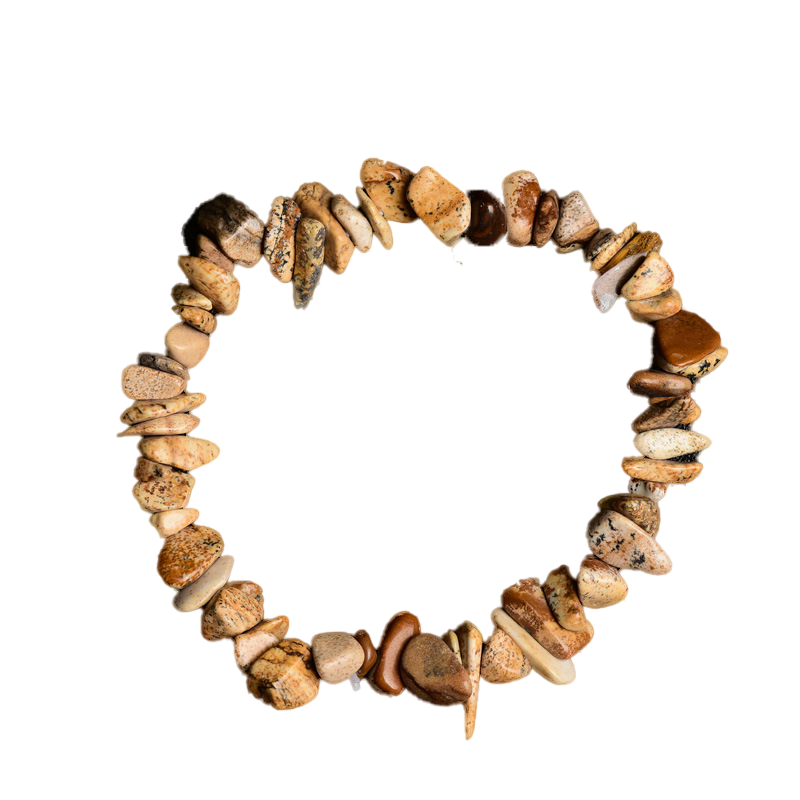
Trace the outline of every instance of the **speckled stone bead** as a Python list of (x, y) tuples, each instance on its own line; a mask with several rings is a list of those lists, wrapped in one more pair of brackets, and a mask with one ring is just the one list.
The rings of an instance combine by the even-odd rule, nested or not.
[(198, 579), (182, 589), (176, 595), (173, 602), (176, 609), (182, 612), (191, 612), (199, 609), (207, 603), (228, 581), (234, 564), (233, 556), (225, 555), (215, 561)]
[(200, 418), (190, 414), (176, 414), (165, 417), (157, 418), (144, 421), (131, 426), (118, 434), (119, 437), (136, 436), (182, 435), (190, 433), (200, 424)]
[(179, 266), (186, 276), (191, 286), (204, 295), (211, 301), (213, 310), (220, 314), (227, 315), (233, 314), (238, 306), (240, 294), (240, 284), (237, 278), (230, 272), (205, 259), (189, 256), (181, 256), (178, 260)]
[(542, 585), (542, 589), (551, 612), (556, 621), (561, 627), (574, 632), (581, 632), (586, 628), (587, 622), (577, 592), (575, 582), (567, 566), (563, 565), (551, 571)]
[(346, 680), (352, 675), (356, 674), (364, 662), (364, 652), (358, 641), (348, 633), (340, 632), (331, 632), (314, 635), (311, 643), (313, 656), (317, 673), (322, 681), (332, 684), (337, 684)]
[(354, 637), (358, 642), (362, 649), (364, 657), (362, 664), (357, 673), (358, 677), (363, 679), (369, 672), (377, 661), (377, 652), (373, 644), (369, 634), (365, 629), (361, 629), (354, 634)]
[(513, 246), (525, 246), (531, 242), (535, 217), (541, 193), (541, 189), (537, 178), (532, 172), (525, 170), (519, 170), (508, 175), (503, 182), (503, 189), (506, 211), (506, 218), (508, 233), (508, 242)]
[(261, 259), (264, 227), (258, 216), (243, 203), (228, 195), (222, 194), (199, 206), (195, 214), (198, 228), (215, 242), (230, 260), (247, 267), (254, 266)]
[(621, 295), (629, 300), (638, 300), (647, 299), (661, 294), (671, 288), (674, 282), (674, 274), (667, 261), (658, 252), (650, 251), (644, 260), (621, 290)]
[[(634, 222), (629, 225), (620, 233), (615, 235), (611, 241), (606, 243), (602, 248), (596, 248), (597, 252), (591, 255), (591, 269), (599, 272), (603, 270), (606, 266), (620, 251), (625, 246), (637, 235), (637, 224)], [(590, 251), (592, 246), (590, 243)]]
[(165, 538), (176, 533), (195, 522), (199, 517), (199, 510), (188, 508), (182, 508), (180, 509), (174, 509), (153, 513), (150, 518), (150, 522), (156, 529), (161, 537)]
[(467, 740), (471, 739), (475, 729), (480, 681), (480, 673), (483, 643), (483, 638), (479, 629), (472, 622), (466, 621), (457, 628), (459, 651), (459, 659), (469, 678), (471, 686), (471, 693), (465, 704), (465, 736)]
[(296, 259), (293, 276), (295, 306), (299, 308), (305, 308), (311, 300), (321, 273), (324, 258), (325, 228), (321, 222), (313, 219), (304, 218), (300, 220), (296, 235)]
[(468, 229), (470, 221), (470, 203), (465, 193), (447, 180), (433, 168), (425, 166), (421, 169), (408, 184), (407, 197), (413, 209), (435, 236), (448, 246), (452, 246)]
[(481, 677), (488, 682), (498, 684), (513, 682), (529, 675), (531, 671), (531, 664), (510, 636), (497, 627), (485, 644), (482, 655), (481, 666)]
[(627, 584), (617, 568), (593, 556), (586, 556), (583, 560), (577, 578), (577, 585), (580, 601), (587, 608), (597, 609), (609, 607), (623, 601), (627, 595), (628, 589)]
[(584, 259), (590, 262), (598, 256), (602, 252), (613, 244), (618, 235), (610, 228), (604, 228), (597, 231), (591, 239), (583, 245)]
[(583, 195), (578, 191), (573, 191), (560, 200), (559, 219), (552, 237), (558, 247), (566, 247), (574, 243), (583, 243), (589, 241), (599, 229), (599, 224), (590, 209)]
[(176, 375), (142, 366), (133, 365), (125, 368), (122, 375), (122, 388), (125, 395), (130, 399), (143, 400), (166, 399), (175, 397), (183, 393), (186, 387), (186, 380)]
[(559, 220), (559, 199), (557, 193), (553, 190), (541, 193), (538, 205), (532, 233), (532, 244), (538, 247), (543, 247), (551, 239)]
[(348, 234), (359, 252), (368, 252), (371, 247), (373, 232), (372, 227), (365, 215), (354, 206), (342, 195), (335, 195), (331, 202), (331, 209), (334, 215)]
[(374, 688), (382, 693), (394, 696), (399, 695), (404, 689), (404, 684), (400, 675), (400, 659), (404, 648), (412, 638), (420, 633), (420, 624), (418, 618), (409, 612), (400, 612), (391, 618), (386, 627), (378, 651), (378, 657), (374, 667), (369, 676), (370, 681)]
[(325, 230), (324, 245), (324, 263), (340, 274), (344, 272), (354, 252), (354, 245), (342, 226), (331, 211), (331, 202), (334, 196), (324, 185), (318, 182), (312, 182), (301, 185), (294, 198), (302, 213), (303, 217), (317, 220), (324, 225)]
[(139, 450), (146, 459), (185, 470), (193, 470), (211, 462), (219, 456), (219, 446), (207, 440), (189, 436), (161, 436), (144, 438), (139, 444)]
[(658, 503), (663, 499), (666, 494), (668, 488), (668, 484), (649, 480), (629, 479), (628, 489), (629, 493), (637, 494), (651, 499)]
[(656, 361), (659, 367), (675, 375), (680, 375), (695, 381), (709, 374), (718, 368), (725, 360), (728, 354), (728, 349), (722, 346), (697, 361), (691, 364), (685, 366), (677, 367), (667, 363), (657, 352), (656, 357)]
[(205, 356), (209, 348), (210, 342), (210, 337), (185, 323), (179, 323), (168, 330), (164, 340), (169, 356), (189, 368), (197, 366)]
[(701, 416), (701, 409), (691, 397), (685, 396), (661, 400), (647, 409), (635, 419), (632, 425), (633, 429), (636, 433), (661, 428), (671, 428), (680, 425), (689, 425), (696, 421)]
[(166, 539), (158, 558), (158, 571), (165, 583), (176, 589), (181, 589), (199, 578), (217, 559), (221, 555), (224, 545), (222, 538), (217, 531), (209, 527), (191, 525)]
[(315, 699), (319, 690), (319, 678), (315, 672), (311, 649), (308, 644), (298, 639), (284, 639), (261, 655), (250, 667), (247, 682), (248, 690), (256, 697), (270, 704), (278, 710), (287, 710), (300, 707)]
[(194, 477), (187, 473), (166, 469), (170, 470), (161, 477), (140, 481), (133, 487), (133, 494), (142, 509), (149, 512), (159, 512), (185, 508), (188, 504), (195, 481)]
[(217, 322), (214, 315), (202, 309), (190, 306), (177, 305), (172, 307), (173, 312), (180, 316), (184, 322), (202, 332), (210, 335), (216, 330)]
[(165, 372), (170, 373), (188, 381), (190, 377), (188, 369), (179, 362), (164, 355), (156, 353), (140, 353), (138, 360), (140, 366)]
[(633, 457), (625, 457), (622, 463), (623, 469), (629, 477), (646, 481), (653, 481), (668, 484), (683, 484), (691, 482), (698, 477), (703, 468), (701, 462), (684, 463)]
[(670, 459), (706, 450), (711, 444), (711, 440), (707, 437), (694, 431), (674, 428), (663, 428), (639, 433), (634, 440), (634, 446), (643, 455), (652, 459)]
[(632, 521), (618, 512), (610, 510), (603, 510), (598, 513), (589, 524), (587, 535), (591, 551), (596, 557), (617, 568), (639, 570), (650, 574), (661, 575), (670, 572), (672, 565), (670, 558), (656, 540)]
[(174, 414), (191, 411), (203, 404), (207, 398), (203, 393), (189, 393), (159, 401), (138, 401), (124, 411), (120, 418), (122, 422), (130, 425), (152, 419), (160, 418)]
[(242, 671), (247, 671), (254, 662), (269, 649), (275, 646), (286, 637), (289, 626), (289, 619), (285, 616), (279, 616), (271, 619), (264, 620), (245, 632), (234, 637), (234, 654), (237, 665)]
[(654, 323), (654, 345), (656, 352), (668, 365), (679, 368), (694, 364), (719, 348), (721, 344), (719, 333), (704, 319), (695, 313), (682, 310), (667, 319), (659, 320)]
[(183, 227), (183, 238), (190, 255), (206, 259), (231, 272), (235, 269), (235, 264), (219, 247), (214, 241), (205, 234), (201, 232), (198, 223), (198, 208)]
[(170, 478), (175, 475), (186, 475), (186, 473), (167, 465), (156, 462), (143, 457), (139, 457), (135, 465), (134, 474), (135, 479), (139, 481), (165, 480)]
[(393, 245), (393, 235), (390, 226), (368, 194), (360, 187), (356, 187), (356, 193), (359, 203), (360, 209), (369, 222), (373, 230), (374, 235), (385, 249), (391, 249)]
[(193, 287), (187, 284), (176, 284), (173, 288), (171, 294), (173, 300), (176, 304), (181, 305), (193, 306), (210, 312), (213, 308), (211, 301), (204, 295)]
[(273, 201), (266, 225), (263, 251), (264, 257), (269, 264), (273, 274), (282, 283), (291, 282), (295, 261), (295, 243), (296, 229), (301, 217), (301, 210), (291, 197), (279, 196)]
[(430, 634), (419, 634), (410, 639), (402, 653), (400, 668), (403, 684), (412, 693), (421, 699), (439, 705), (448, 705), (467, 702), (472, 692), (472, 687), (469, 676), (459, 661), (440, 637)]
[(461, 661), (460, 647), (457, 634), (451, 629), (441, 636), (442, 639), (448, 647), (454, 654), (459, 661)]
[(402, 223), (414, 222), (417, 216), (406, 195), (409, 184), (414, 176), (413, 172), (396, 163), (375, 158), (368, 158), (363, 162), (360, 173), (360, 178), (366, 192), (387, 221)]
[(640, 265), (648, 254), (653, 251), (658, 252), (662, 245), (662, 239), (658, 233), (647, 231), (638, 233), (619, 249), (619, 251), (602, 266), (597, 268), (601, 275), (623, 264), (633, 264)]
[(641, 322), (653, 322), (670, 317), (679, 312), (682, 307), (682, 299), (679, 293), (673, 288), (668, 290), (660, 295), (644, 300), (627, 302), (627, 307), (634, 321)]
[(598, 505), (601, 510), (609, 510), (616, 511), (632, 521), (650, 535), (655, 536), (658, 531), (660, 523), (660, 514), (658, 505), (654, 499), (633, 493), (610, 495), (600, 500)]
[(223, 638), (231, 638), (248, 630), (263, 620), (263, 591), (259, 585), (249, 581), (239, 581), (225, 585), (209, 601), (203, 613), (201, 630), (204, 638), (211, 641)]
[(471, 207), (470, 224), (465, 237), (472, 243), (479, 246), (492, 246), (505, 235), (507, 228), (505, 208), (498, 198), (484, 190), (473, 190), (468, 193)]
[(632, 375), (628, 383), (628, 387), (632, 393), (649, 397), (658, 397), (665, 398), (685, 395), (692, 391), (692, 382), (686, 378), (654, 370), (639, 370)]

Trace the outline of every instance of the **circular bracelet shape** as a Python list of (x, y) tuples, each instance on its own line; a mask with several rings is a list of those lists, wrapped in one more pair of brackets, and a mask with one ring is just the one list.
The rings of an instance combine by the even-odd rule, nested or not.
[[(727, 312), (727, 161), (710, 159), (366, 159), (119, 160), (117, 167), (119, 422), (118, 626), (117, 739), (722, 739), (727, 730), (727, 344), (719, 328)], [(131, 537), (131, 507), (146, 514), (145, 539)], [(648, 191), (657, 195), (664, 223), (647, 204)]]

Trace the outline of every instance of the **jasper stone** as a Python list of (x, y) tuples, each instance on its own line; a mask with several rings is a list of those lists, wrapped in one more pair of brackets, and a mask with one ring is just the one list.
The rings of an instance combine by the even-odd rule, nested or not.
[(552, 190), (541, 194), (538, 205), (532, 233), (532, 244), (538, 247), (544, 246), (551, 238), (555, 230), (559, 220), (559, 201), (557, 193)]
[(360, 209), (369, 222), (373, 230), (375, 236), (385, 249), (391, 249), (393, 245), (393, 235), (389, 224), (373, 201), (361, 187), (356, 187), (356, 194), (360, 205)]
[(358, 641), (348, 633), (340, 632), (332, 632), (314, 635), (311, 644), (316, 669), (320, 679), (328, 683), (335, 684), (341, 683), (358, 672), (364, 662), (364, 652)]
[(656, 360), (659, 366), (671, 373), (679, 375), (695, 380), (711, 373), (723, 363), (727, 357), (728, 353), (728, 349), (721, 346), (698, 361), (686, 366), (678, 367), (669, 364), (657, 353)]
[(332, 197), (331, 208), (334, 215), (348, 234), (359, 252), (368, 252), (371, 246), (373, 234), (372, 226), (367, 218), (341, 194)]
[(670, 289), (660, 295), (645, 300), (633, 301), (627, 301), (627, 307), (634, 320), (642, 322), (653, 322), (671, 317), (680, 311), (682, 307), (682, 300), (680, 295), (675, 289)]
[(158, 512), (184, 508), (188, 505), (195, 482), (194, 477), (186, 473), (175, 471), (171, 472), (163, 477), (140, 481), (133, 487), (133, 494), (143, 510), (151, 512)]
[(612, 606), (624, 600), (628, 591), (628, 586), (618, 569), (593, 556), (586, 556), (582, 561), (577, 578), (577, 585), (580, 601), (587, 608), (597, 609)]
[(218, 591), (208, 603), (203, 613), (201, 631), (204, 638), (210, 640), (233, 637), (250, 629), (263, 619), (263, 591), (258, 584), (248, 581), (240, 581), (228, 584)]
[(593, 636), (592, 626), (587, 621), (583, 629), (577, 632), (564, 629), (556, 621), (551, 612), (539, 581), (534, 578), (527, 578), (519, 581), (505, 590), (502, 596), (503, 609), (554, 657), (561, 659), (569, 659), (586, 646)]
[(172, 307), (173, 312), (177, 314), (188, 324), (200, 331), (209, 335), (215, 331), (217, 324), (215, 316), (211, 313), (197, 307), (177, 305)]
[(471, 739), (475, 729), (480, 681), (480, 673), (483, 642), (483, 638), (479, 629), (468, 620), (457, 628), (458, 643), (460, 652), (458, 657), (469, 678), (471, 686), (471, 693), (465, 704), (465, 736), (467, 740)]
[(210, 343), (210, 337), (186, 323), (179, 323), (168, 330), (165, 340), (168, 355), (190, 369), (200, 363), (207, 353)]
[(611, 228), (604, 228), (597, 231), (591, 239), (582, 246), (584, 251), (584, 259), (590, 262), (606, 249), (612, 245), (618, 235)]
[(520, 649), (509, 635), (497, 627), (484, 645), (481, 663), (481, 677), (488, 682), (498, 684), (508, 683), (526, 677), (531, 671), (531, 665)]
[(655, 536), (659, 530), (660, 520), (660, 514), (657, 502), (650, 498), (632, 493), (626, 494), (617, 494), (605, 497), (599, 501), (598, 505), (601, 510), (612, 510), (621, 514), (635, 523), (651, 536)]
[(582, 632), (586, 627), (587, 621), (577, 593), (575, 581), (566, 565), (562, 566), (550, 572), (542, 587), (546, 599), (551, 612), (556, 621), (561, 627), (574, 632)]
[(191, 286), (204, 295), (211, 301), (213, 310), (221, 314), (228, 315), (234, 313), (238, 305), (240, 294), (240, 284), (237, 278), (230, 272), (207, 260), (198, 257), (182, 256), (178, 260), (179, 266), (186, 276)]
[(535, 217), (541, 193), (540, 185), (537, 178), (531, 171), (521, 170), (510, 174), (503, 180), (503, 191), (505, 203), (508, 234), (508, 243), (514, 246), (525, 246), (531, 242)]
[(156, 529), (161, 537), (165, 538), (176, 533), (195, 522), (199, 517), (200, 512), (196, 509), (184, 508), (179, 508), (153, 513), (150, 518), (150, 522)]
[(675, 367), (684, 367), (695, 363), (719, 348), (721, 343), (719, 334), (705, 319), (691, 312), (683, 310), (668, 318), (654, 323), (654, 341), (657, 354), (668, 364)]
[(403, 692), (404, 685), (400, 675), (400, 660), (404, 648), (413, 637), (420, 634), (420, 624), (418, 618), (409, 612), (398, 612), (387, 624), (378, 651), (378, 657), (374, 667), (369, 677), (371, 684), (380, 692), (395, 696)]
[(234, 560), (232, 556), (224, 555), (215, 561), (198, 579), (182, 589), (176, 595), (173, 602), (176, 609), (182, 612), (188, 612), (196, 610), (205, 605), (228, 581), (233, 568)]
[(596, 268), (602, 274), (622, 264), (628, 264), (635, 263), (638, 267), (650, 251), (658, 252), (662, 245), (662, 239), (658, 233), (646, 231), (638, 233), (628, 242), (621, 247), (618, 252), (601, 267)]
[(295, 241), (296, 229), (301, 217), (300, 207), (290, 197), (278, 197), (273, 201), (266, 225), (263, 252), (273, 274), (283, 283), (291, 281), (295, 262)]
[(138, 435), (140, 436), (180, 435), (190, 433), (200, 424), (200, 418), (190, 414), (175, 414), (166, 417), (156, 418), (144, 421), (131, 426), (117, 435), (121, 437)]
[(583, 243), (589, 241), (599, 229), (599, 224), (590, 209), (583, 195), (578, 191), (573, 191), (560, 200), (559, 220), (553, 233), (553, 238), (557, 246), (566, 247), (574, 243)]
[(319, 678), (315, 672), (311, 649), (308, 644), (298, 639), (289, 638), (283, 640), (260, 656), (250, 668), (247, 681), (248, 690), (256, 697), (272, 705), (279, 710), (286, 710), (300, 707), (311, 701), (317, 696), (319, 689)]
[(444, 244), (451, 246), (465, 233), (469, 226), (471, 209), (469, 200), (464, 192), (459, 189), (431, 167), (425, 166), (413, 177), (408, 186), (407, 197), (414, 211), (426, 225)]
[(168, 399), (183, 393), (186, 387), (186, 380), (176, 375), (142, 366), (134, 365), (124, 368), (122, 375), (122, 390), (128, 398), (141, 400)]
[(466, 237), (470, 242), (479, 246), (492, 246), (505, 235), (507, 228), (505, 208), (498, 198), (484, 190), (473, 190), (468, 192), (471, 208), (469, 228), (466, 233)]
[(664, 498), (668, 488), (667, 484), (655, 481), (632, 479), (629, 480), (628, 489), (629, 493), (641, 495), (652, 499), (657, 503)]
[(612, 308), (619, 296), (622, 288), (637, 268), (644, 256), (637, 255), (598, 275), (593, 285), (592, 293), (595, 304), (602, 313), (606, 313)]
[(665, 399), (652, 405), (636, 418), (632, 425), (634, 431), (640, 432), (662, 428), (672, 428), (681, 425), (687, 425), (696, 421), (701, 416), (701, 409), (690, 396)]
[(310, 302), (320, 276), (324, 259), (325, 227), (320, 221), (305, 218), (300, 220), (296, 235), (296, 260), (293, 274), (294, 296), (295, 307), (305, 308)]
[(649, 397), (679, 397), (692, 391), (692, 382), (686, 378), (654, 370), (639, 370), (632, 375), (628, 383), (628, 387), (632, 393)]
[(421, 699), (439, 705), (448, 705), (467, 702), (472, 692), (472, 687), (468, 673), (440, 637), (430, 634), (420, 634), (413, 637), (403, 650), (400, 667), (403, 682), (406, 688)]
[(197, 225), (200, 231), (210, 237), (231, 260), (248, 267), (254, 266), (261, 258), (264, 227), (257, 215), (243, 203), (228, 195), (221, 194), (198, 207), (196, 214)]
[(671, 288), (674, 282), (674, 274), (667, 261), (657, 252), (651, 250), (637, 269), (621, 290), (621, 295), (629, 300), (638, 300), (647, 299), (659, 295)]
[(711, 440), (707, 437), (694, 431), (675, 428), (662, 428), (639, 433), (634, 440), (634, 446), (643, 455), (652, 459), (670, 459), (685, 455), (702, 451), (711, 445)]
[(603, 510), (598, 513), (589, 524), (587, 536), (592, 554), (609, 564), (620, 569), (626, 568), (643, 571), (647, 573), (659, 575), (668, 573), (672, 567), (672, 561), (655, 539), (632, 521), (618, 512), (610, 510)]
[(460, 647), (457, 634), (451, 629), (441, 636), (442, 639), (448, 647), (454, 654), (459, 661), (461, 661), (461, 656)]
[(213, 308), (211, 301), (203, 294), (188, 284), (176, 284), (173, 288), (171, 294), (173, 301), (179, 305), (193, 306), (210, 312)]
[(162, 436), (144, 438), (139, 444), (139, 450), (145, 458), (184, 470), (193, 470), (211, 462), (219, 456), (219, 446), (207, 440), (189, 436)]
[(194, 239), (188, 239), (184, 235), (190, 255), (206, 259), (227, 270), (232, 272), (235, 268), (234, 262), (207, 236), (197, 231)]
[(363, 162), (360, 173), (360, 178), (366, 192), (387, 221), (403, 223), (412, 222), (416, 219), (416, 213), (407, 198), (408, 185), (414, 176), (413, 172), (393, 162), (374, 158), (368, 158)]
[(224, 545), (222, 538), (217, 531), (209, 527), (190, 525), (166, 539), (158, 557), (158, 571), (165, 583), (174, 588), (181, 589), (199, 578), (217, 559), (221, 555)]
[(364, 678), (372, 668), (377, 660), (377, 652), (373, 644), (369, 634), (366, 630), (362, 629), (354, 633), (354, 637), (358, 642), (362, 649), (364, 658), (362, 664), (357, 673), (358, 678)]
[(324, 185), (318, 182), (312, 182), (301, 185), (294, 198), (300, 209), (303, 217), (314, 219), (322, 223), (325, 228), (324, 250), (325, 248), (324, 263), (340, 274), (344, 272), (354, 252), (354, 245), (344, 229), (331, 211), (331, 202), (334, 196)]
[(153, 461), (142, 457), (138, 457), (134, 471), (134, 477), (139, 481), (168, 480), (176, 476), (186, 475), (186, 473), (170, 466)]
[(285, 616), (280, 616), (260, 622), (247, 631), (234, 637), (234, 653), (237, 666), (246, 672), (254, 662), (269, 649), (276, 646), (286, 636), (289, 626), (289, 619)]
[(703, 468), (701, 462), (684, 463), (633, 457), (625, 457), (622, 463), (623, 469), (629, 477), (646, 481), (653, 481), (668, 484), (682, 484), (691, 482), (699, 475)]
[(606, 266), (620, 251), (625, 246), (637, 235), (637, 224), (634, 222), (629, 225), (620, 233), (615, 235), (613, 239), (607, 243), (602, 248), (598, 248), (596, 253), (589, 256), (591, 259), (591, 269), (599, 272), (603, 270)]
[(188, 381), (190, 376), (187, 368), (179, 362), (164, 355), (155, 353), (140, 353), (138, 361), (139, 365), (145, 367), (169, 373)]
[(203, 404), (207, 398), (203, 393), (190, 393), (179, 395), (173, 398), (153, 402), (139, 401), (135, 403), (121, 415), (121, 422), (128, 424), (134, 424), (148, 420), (167, 416), (178, 413), (191, 411)]

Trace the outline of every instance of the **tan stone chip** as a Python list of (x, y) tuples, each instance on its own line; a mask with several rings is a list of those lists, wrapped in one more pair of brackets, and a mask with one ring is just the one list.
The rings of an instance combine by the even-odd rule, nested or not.
[(531, 671), (531, 665), (520, 649), (509, 635), (497, 627), (484, 645), (481, 664), (481, 677), (488, 682), (500, 684), (511, 682), (526, 677)]
[(222, 538), (214, 529), (204, 526), (189, 525), (181, 531), (166, 538), (158, 558), (158, 572), (166, 584), (176, 589), (181, 589), (199, 578), (217, 559), (221, 555), (224, 545)]
[(122, 390), (129, 399), (144, 400), (169, 399), (179, 395), (185, 391), (186, 385), (185, 379), (176, 375), (147, 367), (136, 365), (132, 365), (125, 368), (122, 375)]
[(204, 439), (187, 436), (160, 436), (143, 438), (140, 442), (139, 447), (140, 451), (145, 458), (184, 470), (193, 470), (211, 462), (219, 456), (219, 447), (214, 443)]
[(206, 401), (206, 395), (199, 393), (188, 393), (160, 401), (151, 402), (147, 401), (138, 401), (121, 414), (121, 422), (128, 424), (135, 424), (146, 420), (164, 417), (174, 414), (194, 410)]
[(417, 173), (408, 185), (407, 197), (415, 212), (432, 232), (446, 245), (451, 246), (465, 233), (469, 226), (471, 213), (471, 205), (466, 194), (447, 180), (433, 168), (426, 166)]
[(370, 224), (375, 236), (385, 249), (391, 249), (393, 245), (393, 235), (389, 224), (376, 205), (362, 187), (356, 187), (355, 191), (358, 199), (361, 211)]
[(237, 581), (224, 586), (208, 601), (202, 617), (201, 632), (204, 638), (211, 641), (223, 638), (231, 638), (248, 630), (263, 620), (263, 589), (257, 584), (250, 581)]
[(169, 356), (189, 368), (193, 367), (200, 363), (208, 351), (210, 343), (210, 337), (186, 323), (181, 322), (169, 329), (165, 337), (165, 343)]
[(711, 444), (711, 440), (706, 436), (694, 431), (675, 428), (662, 428), (639, 433), (634, 440), (634, 445), (641, 454), (651, 459), (670, 459), (706, 450)]
[(303, 217), (314, 219), (322, 223), (325, 228), (325, 248), (324, 263), (338, 273), (344, 273), (354, 251), (353, 243), (342, 226), (331, 211), (331, 202), (334, 196), (324, 185), (318, 182), (312, 182), (301, 185), (294, 198), (300, 209)]
[(204, 203), (197, 209), (196, 216), (198, 228), (216, 242), (228, 258), (247, 267), (253, 267), (261, 259), (264, 225), (256, 214), (243, 203), (228, 195), (222, 194)]
[(153, 513), (150, 518), (150, 522), (156, 529), (161, 537), (165, 538), (176, 533), (195, 522), (199, 517), (200, 512), (196, 509), (183, 508), (181, 509), (174, 509)]
[(631, 277), (621, 288), (621, 295), (629, 300), (642, 300), (657, 296), (671, 288), (674, 282), (674, 274), (667, 261), (657, 251), (650, 251)]
[(300, 207), (290, 197), (278, 197), (273, 201), (266, 227), (264, 243), (264, 256), (270, 266), (272, 272), (282, 284), (291, 281), (295, 260), (295, 243), (296, 229), (301, 217)]
[(182, 589), (177, 593), (173, 601), (176, 609), (182, 612), (188, 612), (200, 609), (204, 605), (228, 582), (234, 562), (233, 556), (225, 555), (216, 560), (199, 578)]
[(682, 367), (677, 367), (667, 363), (657, 352), (656, 355), (656, 361), (659, 367), (671, 373), (694, 379), (696, 380), (709, 374), (718, 368), (725, 360), (728, 354), (728, 348), (721, 346), (698, 361)]
[(669, 573), (673, 567), (669, 557), (656, 540), (632, 521), (618, 512), (611, 510), (601, 510), (589, 524), (587, 535), (591, 551), (598, 558), (619, 569), (625, 568), (644, 571), (650, 574), (661, 575)]
[(622, 463), (623, 469), (629, 477), (639, 480), (669, 484), (687, 484), (697, 478), (703, 469), (703, 465), (699, 462), (684, 463), (652, 459), (641, 457), (625, 457)]
[(632, 301), (627, 301), (627, 308), (635, 321), (646, 322), (653, 322), (673, 316), (682, 309), (682, 300), (680, 294), (672, 288), (659, 295), (644, 300)]
[(289, 619), (285, 616), (280, 616), (264, 620), (249, 630), (236, 636), (234, 640), (234, 653), (237, 665), (242, 671), (247, 671), (254, 662), (269, 649), (275, 646), (286, 636), (289, 626)]
[(589, 241), (599, 229), (599, 224), (580, 191), (573, 191), (560, 200), (559, 218), (552, 237), (558, 247), (564, 248), (574, 243), (584, 243)]
[(595, 609), (608, 607), (623, 601), (627, 595), (628, 587), (618, 569), (593, 556), (586, 556), (581, 564), (577, 579), (577, 584), (580, 600), (585, 607)]
[(479, 629), (469, 621), (465, 621), (457, 629), (458, 640), (460, 652), (460, 660), (469, 677), (472, 689), (469, 699), (465, 703), (465, 735), (467, 740), (471, 739), (475, 730), (480, 682), (480, 674), (483, 642), (483, 638)]
[(234, 274), (203, 258), (188, 256), (180, 256), (178, 260), (179, 266), (186, 276), (191, 286), (204, 295), (211, 301), (213, 309), (221, 314), (228, 315), (234, 313), (238, 305), (240, 294), (240, 284)]
[(408, 185), (414, 176), (413, 172), (393, 162), (374, 158), (367, 158), (362, 164), (360, 178), (366, 192), (387, 221), (403, 223), (413, 222), (416, 218), (416, 214), (407, 199), (407, 191)]
[(339, 684), (358, 672), (364, 662), (364, 652), (360, 644), (352, 635), (342, 632), (328, 632), (314, 635), (311, 644), (316, 670), (321, 680), (331, 684)]
[(347, 232), (359, 252), (368, 252), (371, 246), (373, 233), (372, 226), (366, 217), (342, 195), (340, 194), (333, 197), (331, 204), (331, 209), (334, 215)]
[(187, 284), (176, 284), (173, 288), (171, 294), (173, 301), (179, 305), (192, 306), (203, 309), (210, 312), (213, 308), (212, 302), (204, 295), (196, 289)]
[(319, 678), (315, 672), (311, 649), (308, 644), (298, 639), (284, 639), (261, 655), (250, 667), (247, 682), (248, 690), (256, 697), (272, 705), (279, 710), (286, 710), (300, 707), (315, 699), (319, 690)]
[(216, 317), (211, 313), (199, 308), (191, 306), (176, 305), (172, 307), (172, 311), (182, 318), (184, 322), (202, 332), (210, 335), (215, 331), (217, 324)]
[(590, 265), (592, 270), (599, 271), (603, 269), (619, 252), (622, 248), (630, 242), (637, 233), (637, 224), (634, 222), (629, 225), (619, 234), (593, 258)]

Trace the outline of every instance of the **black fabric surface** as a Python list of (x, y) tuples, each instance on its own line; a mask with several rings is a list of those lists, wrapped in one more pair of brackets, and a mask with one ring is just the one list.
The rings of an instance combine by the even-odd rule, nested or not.
[[(633, 451), (628, 423), (645, 404), (624, 392), (623, 380), (649, 359), (647, 329), (631, 324), (621, 306), (603, 321), (589, 318), (579, 304), (588, 273), (578, 257), (531, 250), (458, 248), (454, 258), (420, 225), (395, 226), (395, 250), (358, 256), (341, 279), (327, 273), (307, 314), (293, 312), (288, 289), (271, 280), (264, 266), (239, 273), (245, 289), (237, 316), (222, 321), (208, 358), (193, 373), (192, 387), (209, 394), (198, 432), (222, 445), (222, 458), (199, 472), (193, 503), (203, 510), (201, 521), (220, 529), (237, 561), (234, 576), (258, 579), (267, 590), (267, 612), (290, 614), (293, 633), (307, 640), (315, 631), (361, 623), (377, 635), (386, 616), (407, 606), (437, 633), (468, 616), (489, 632), (488, 616), (505, 584), (567, 561), (574, 567), (585, 550), (580, 530), (600, 496), (626, 487), (618, 459)], [(704, 382), (697, 396), (706, 411), (697, 426), (717, 442), (705, 456), (706, 472), (693, 486), (668, 492), (661, 540), (676, 563), (667, 579), (630, 574), (631, 596), (625, 606), (591, 614), (598, 631), (594, 644), (576, 660), (578, 682), (556, 689), (535, 676), (508, 687), (482, 686), (477, 741), (720, 740), (729, 739), (729, 363)], [(141, 515), (129, 495), (131, 480), (118, 473), (116, 543), (116, 735), (118, 740), (456, 741), (459, 737), (449, 712), (421, 705), (406, 695), (395, 701), (327, 686), (313, 705), (290, 714), (277, 714), (249, 698), (235, 669), (217, 666), (197, 631), (197, 615), (177, 616), (153, 568), (157, 545), (143, 539)], [(582, 189), (603, 223), (620, 229), (632, 219), (661, 232), (688, 306), (711, 319), (729, 344), (729, 159), (569, 158), (395, 157), (414, 169), (429, 162), (466, 190), (496, 187), (504, 174), (525, 165), (535, 170), (545, 186)], [(182, 222), (198, 202), (220, 189), (235, 193), (265, 216), (271, 197), (312, 178), (352, 197), (360, 158), (118, 159), (116, 167), (116, 372), (141, 349), (160, 349), (160, 335), (175, 319), (159, 303), (180, 275), (175, 266)], [(132, 440), (116, 442), (116, 452), (134, 453)]]

